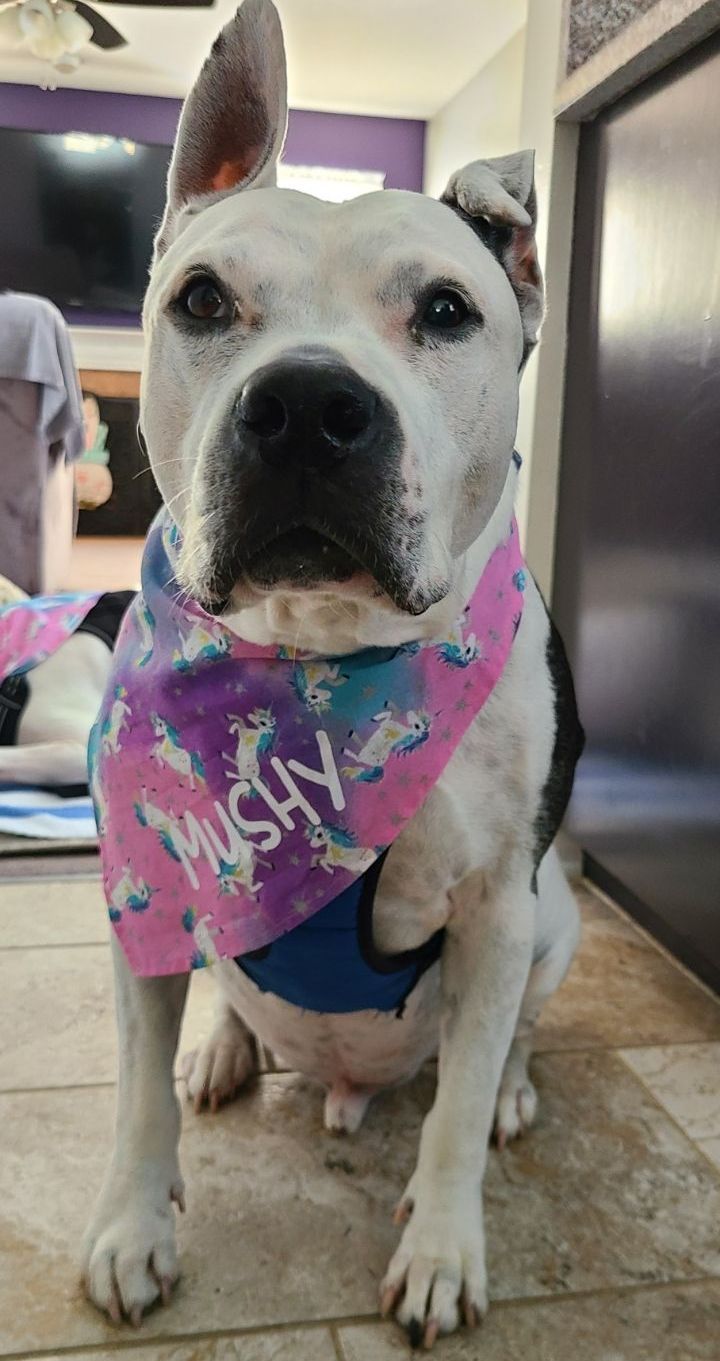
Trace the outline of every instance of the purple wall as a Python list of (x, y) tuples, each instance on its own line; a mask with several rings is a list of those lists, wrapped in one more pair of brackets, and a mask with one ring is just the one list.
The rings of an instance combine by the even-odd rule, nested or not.
[[(284, 159), (289, 164), (323, 165), (336, 168), (384, 171), (386, 187), (422, 191), (425, 129), (423, 121), (291, 110)], [(128, 137), (136, 141), (169, 145), (173, 142), (182, 101), (169, 98), (63, 88), (51, 92), (32, 86), (0, 82), (0, 127), (43, 132), (85, 132)], [(111, 316), (77, 312), (72, 319), (77, 324), (136, 326), (138, 319), (126, 314)]]
[(425, 123), (420, 121), (296, 110), (291, 110), (283, 159), (290, 164), (313, 164), (331, 167), (384, 171), (386, 188), (422, 191), (424, 159)]
[[(422, 121), (291, 110), (284, 159), (291, 164), (316, 164), (330, 167), (385, 171), (387, 188), (422, 190), (425, 125)], [(32, 86), (0, 83), (0, 126), (47, 132), (79, 131), (129, 137), (138, 141), (172, 144), (182, 101), (168, 98), (70, 89), (46, 91)]]

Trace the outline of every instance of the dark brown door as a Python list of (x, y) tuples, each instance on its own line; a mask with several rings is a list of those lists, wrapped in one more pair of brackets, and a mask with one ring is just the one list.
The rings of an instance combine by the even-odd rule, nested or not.
[(720, 36), (714, 37), (583, 128), (580, 149), (554, 609), (573, 663), (588, 743), (571, 805), (570, 828), (587, 853), (589, 875), (607, 883), (632, 910), (705, 978), (720, 985)]

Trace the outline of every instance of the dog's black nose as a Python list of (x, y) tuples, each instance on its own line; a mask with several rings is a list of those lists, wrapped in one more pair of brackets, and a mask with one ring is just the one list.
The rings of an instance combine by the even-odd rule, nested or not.
[(243, 442), (252, 441), (262, 460), (277, 468), (294, 461), (314, 471), (326, 471), (375, 440), (382, 423), (382, 404), (373, 389), (349, 367), (333, 358), (310, 354), (276, 361), (255, 372), (245, 384), (235, 407), (238, 432), (243, 436)]

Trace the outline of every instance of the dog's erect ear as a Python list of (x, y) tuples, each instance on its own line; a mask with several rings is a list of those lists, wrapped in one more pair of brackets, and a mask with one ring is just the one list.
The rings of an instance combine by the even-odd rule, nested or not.
[(507, 273), (517, 299), (522, 321), (524, 340), (523, 365), (534, 345), (543, 316), (544, 296), (542, 276), (538, 262), (535, 237), (536, 203), (534, 184), (534, 151), (523, 151), (512, 155), (470, 163), (452, 176), (441, 199), (460, 214), (493, 252)]
[(228, 22), (217, 38), (183, 107), (169, 172), (166, 210), (156, 243), (156, 254), (162, 254), (173, 238), (178, 213), (193, 201), (209, 202), (242, 189), (274, 186), (277, 161), (281, 152), (287, 120), (286, 67), (282, 31), (277, 11), (271, 0), (244, 0), (233, 19)]

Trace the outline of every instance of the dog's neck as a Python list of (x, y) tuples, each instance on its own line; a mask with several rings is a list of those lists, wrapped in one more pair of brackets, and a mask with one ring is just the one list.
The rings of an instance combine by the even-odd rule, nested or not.
[(451, 587), (443, 599), (418, 616), (400, 613), (388, 599), (342, 593), (341, 589), (288, 590), (259, 595), (257, 601), (222, 616), (225, 625), (244, 640), (262, 646), (278, 646), (319, 656), (338, 656), (372, 646), (391, 646), (443, 636), (462, 612), (493, 552), (506, 537), (512, 518), (518, 470), (512, 464), (503, 493), (488, 524), (478, 537), (455, 562)]

